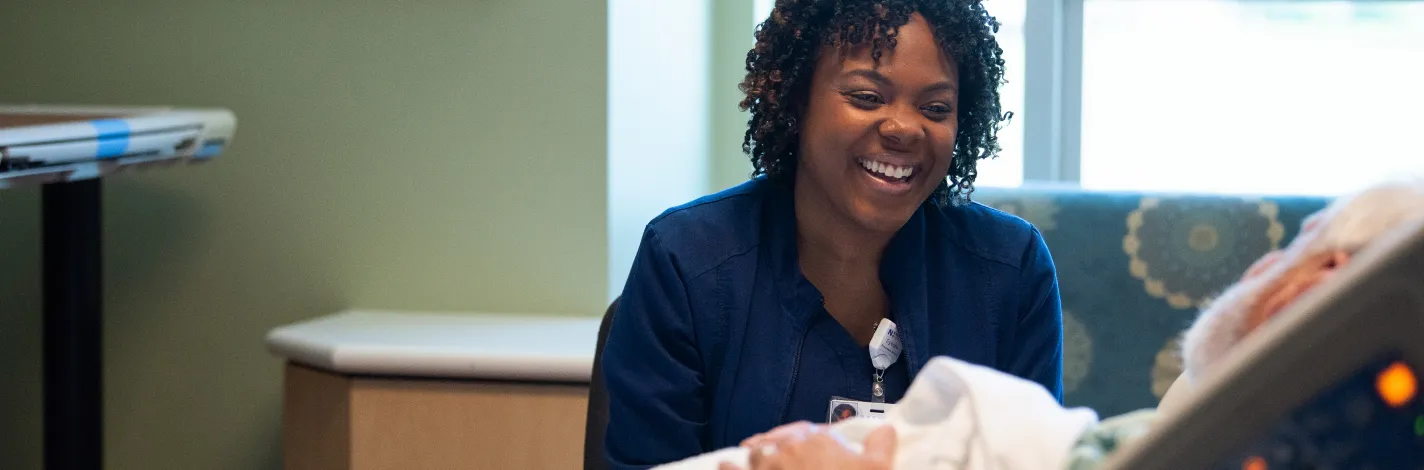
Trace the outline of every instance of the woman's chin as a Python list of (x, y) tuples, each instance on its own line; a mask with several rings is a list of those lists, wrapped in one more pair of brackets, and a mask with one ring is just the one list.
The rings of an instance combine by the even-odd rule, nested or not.
[(856, 205), (852, 210), (852, 218), (857, 225), (868, 232), (890, 234), (898, 232), (913, 214), (918, 206), (902, 207), (885, 207), (881, 205), (861, 203)]

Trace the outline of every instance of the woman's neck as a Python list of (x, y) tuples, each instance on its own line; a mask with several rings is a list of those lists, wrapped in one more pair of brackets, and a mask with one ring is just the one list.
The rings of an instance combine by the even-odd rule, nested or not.
[(880, 262), (893, 234), (876, 234), (859, 227), (831, 207), (828, 198), (812, 191), (807, 186), (798, 184), (795, 193), (795, 210), (798, 259), (803, 276), (823, 294), (824, 308), (862, 345), (868, 344), (875, 323), (888, 314), (887, 298), (879, 277)]
[(812, 269), (826, 274), (839, 273), (853, 277), (877, 274), (883, 254), (893, 234), (874, 233), (859, 226), (835, 209), (827, 196), (818, 192), (809, 184), (797, 184), (794, 192), (797, 241), (797, 247), (803, 270)]

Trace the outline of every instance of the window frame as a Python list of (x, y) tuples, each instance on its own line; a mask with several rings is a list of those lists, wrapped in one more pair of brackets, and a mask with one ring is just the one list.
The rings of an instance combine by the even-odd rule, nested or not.
[(1083, 10), (1085, 0), (1025, 0), (1024, 39), (1024, 102), (1023, 181), (1025, 185), (1037, 183), (1077, 184), (1080, 180), (1081, 160), (1083, 32)]

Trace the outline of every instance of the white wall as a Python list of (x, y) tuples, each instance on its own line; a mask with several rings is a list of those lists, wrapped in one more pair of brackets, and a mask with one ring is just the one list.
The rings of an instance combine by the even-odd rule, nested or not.
[(608, 72), (609, 76), (608, 115), (608, 238), (609, 242), (608, 291), (610, 300), (620, 294), (646, 222), (666, 209), (704, 195), (708, 188), (708, 107), (711, 0), (609, 0)]

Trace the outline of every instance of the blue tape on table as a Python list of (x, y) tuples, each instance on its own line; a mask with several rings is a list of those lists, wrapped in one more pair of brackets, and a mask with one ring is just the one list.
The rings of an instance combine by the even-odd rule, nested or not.
[(220, 154), (224, 147), (224, 142), (208, 142), (196, 153), (196, 157), (202, 158), (215, 156)]
[(130, 129), (125, 121), (116, 119), (90, 121), (97, 133), (98, 145), (95, 157), (101, 159), (118, 157), (124, 155), (128, 149)]

